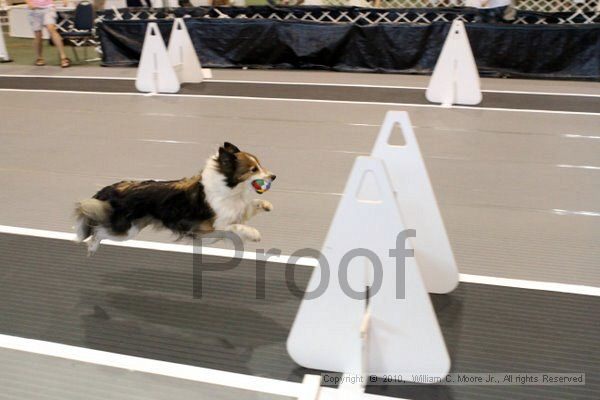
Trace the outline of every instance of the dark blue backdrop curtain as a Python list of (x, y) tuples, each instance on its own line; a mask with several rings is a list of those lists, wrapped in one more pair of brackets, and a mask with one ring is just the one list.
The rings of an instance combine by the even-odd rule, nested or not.
[[(187, 18), (186, 24), (197, 52), (203, 65), (208, 67), (299, 68), (347, 71), (395, 72), (424, 74), (432, 71), (449, 28), (450, 23), (435, 23), (426, 25), (385, 23), (366, 25), (347, 23), (327, 23), (262, 19), (217, 19)], [(535, 25), (479, 24), (466, 24), (469, 39), (481, 75), (571, 79), (600, 79), (600, 24), (572, 25)], [(106, 21), (99, 24), (98, 31), (103, 51), (103, 66), (136, 65), (139, 60), (147, 21)], [(172, 21), (158, 20), (159, 27), (166, 41), (169, 37)]]

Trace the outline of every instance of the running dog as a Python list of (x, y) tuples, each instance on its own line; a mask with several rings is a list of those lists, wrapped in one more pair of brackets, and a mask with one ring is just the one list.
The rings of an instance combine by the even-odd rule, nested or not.
[(107, 239), (121, 241), (132, 239), (143, 229), (149, 225), (170, 230), (181, 238), (186, 237), (201, 237), (205, 234), (217, 231), (233, 232), (244, 240), (260, 242), (261, 236), (258, 230), (245, 224), (251, 217), (262, 211), (272, 211), (273, 205), (266, 200), (252, 199), (253, 191), (261, 194), (268, 190), (276, 176), (266, 169), (255, 156), (243, 151), (227, 141), (216, 154), (208, 159), (203, 170), (194, 177), (171, 181), (123, 181), (104, 187), (91, 198), (76, 204), (76, 233), (78, 242), (86, 241), (89, 256), (96, 252), (102, 240)]

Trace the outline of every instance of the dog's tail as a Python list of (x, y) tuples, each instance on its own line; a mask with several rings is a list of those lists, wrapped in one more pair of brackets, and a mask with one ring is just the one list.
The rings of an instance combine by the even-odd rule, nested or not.
[(76, 223), (75, 227), (76, 233), (76, 239), (79, 243), (92, 235), (94, 226), (109, 221), (112, 208), (108, 202), (95, 199), (86, 199), (76, 204), (75, 214), (76, 216)]

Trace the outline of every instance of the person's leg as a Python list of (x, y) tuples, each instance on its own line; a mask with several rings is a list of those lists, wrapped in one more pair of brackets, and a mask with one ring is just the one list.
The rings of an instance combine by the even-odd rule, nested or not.
[(29, 10), (29, 15), (28, 15), (31, 28), (34, 33), (34, 41), (33, 43), (37, 58), (34, 65), (41, 66), (45, 64), (42, 54), (43, 44), (42, 40), (43, 18), (43, 14), (37, 9)]
[(486, 8), (482, 8), (484, 9), (480, 9), (481, 21), (482, 22), (487, 24), (493, 22), (493, 14), (490, 10), (492, 9)]
[(58, 32), (56, 25), (57, 15), (56, 11), (53, 7), (45, 10), (44, 20), (44, 24), (48, 31), (50, 35), (52, 41), (55, 46), (59, 52), (61, 61), (61, 67), (67, 67), (70, 65), (70, 61), (67, 57), (65, 51), (62, 38)]
[(488, 23), (497, 23), (498, 21), (499, 14), (498, 13), (498, 8), (496, 7), (494, 8), (489, 8), (488, 11)]
[(495, 22), (500, 23), (505, 22), (505, 20), (504, 16), (508, 7), (507, 6), (504, 6), (496, 8)]
[(34, 32), (34, 47), (36, 51), (37, 59), (39, 60), (43, 58), (43, 45), (42, 32), (43, 31), (39, 30)]
[(59, 52), (61, 60), (67, 58), (66, 55), (64, 48), (62, 37), (60, 36), (58, 32), (55, 24), (48, 24), (50, 25), (46, 25), (46, 27), (51, 37), (53, 43)]

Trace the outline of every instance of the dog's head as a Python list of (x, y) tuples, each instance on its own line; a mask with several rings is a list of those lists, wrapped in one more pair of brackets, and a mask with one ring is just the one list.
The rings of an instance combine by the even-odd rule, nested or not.
[(226, 142), (219, 149), (215, 159), (217, 163), (219, 172), (224, 176), (228, 187), (233, 188), (239, 185), (246, 185), (249, 190), (254, 190), (258, 193), (263, 193), (268, 190), (272, 181), (277, 177), (267, 169), (263, 167), (257, 157), (249, 153), (241, 151), (238, 147), (230, 143)]

